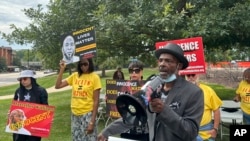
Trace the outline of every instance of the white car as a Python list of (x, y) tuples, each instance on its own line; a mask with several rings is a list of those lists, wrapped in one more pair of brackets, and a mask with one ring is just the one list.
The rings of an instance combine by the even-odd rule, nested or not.
[(53, 71), (50, 69), (48, 69), (44, 71), (44, 74), (52, 73)]

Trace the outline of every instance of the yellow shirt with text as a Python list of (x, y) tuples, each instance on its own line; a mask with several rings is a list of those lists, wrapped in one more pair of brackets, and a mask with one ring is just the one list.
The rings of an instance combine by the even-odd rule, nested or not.
[(89, 74), (83, 74), (79, 77), (78, 73), (76, 72), (74, 73), (66, 79), (66, 80), (70, 86), (72, 86), (71, 106), (72, 113), (75, 115), (82, 115), (87, 113), (93, 110), (93, 103), (94, 105), (93, 94), (94, 90), (101, 89), (101, 83), (100, 78), (97, 74), (93, 72)]
[[(213, 114), (212, 116), (212, 114), (214, 110), (218, 109), (222, 105), (222, 101), (221, 100), (217, 95), (213, 89), (208, 86), (203, 84), (199, 84), (199, 87), (203, 90), (204, 96), (204, 111), (202, 119), (200, 125), (201, 126), (205, 125), (211, 122)], [(203, 140), (208, 139), (209, 139), (211, 135), (206, 131), (199, 131), (199, 135), (201, 136)]]
[(239, 94), (241, 98), (241, 104), (240, 104), (242, 111), (243, 111), (247, 114), (250, 114), (250, 84), (245, 81), (246, 80), (242, 80), (239, 85), (236, 91), (236, 94)]

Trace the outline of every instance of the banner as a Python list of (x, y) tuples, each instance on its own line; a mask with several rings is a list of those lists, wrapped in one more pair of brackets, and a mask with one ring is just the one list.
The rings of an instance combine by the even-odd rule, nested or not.
[(168, 42), (172, 42), (177, 44), (183, 49), (184, 53), (184, 55), (187, 59), (189, 63), (189, 66), (184, 70), (180, 70), (179, 73), (180, 75), (191, 74), (206, 73), (205, 65), (205, 61), (204, 54), (202, 37), (193, 37), (195, 38), (190, 38), (175, 40), (165, 41), (161, 42), (157, 42), (155, 45), (156, 49), (159, 49), (164, 47)]
[(51, 106), (33, 103), (13, 100), (11, 105), (9, 114), (5, 131), (11, 133), (16, 133), (26, 135), (38, 136), (43, 137), (48, 137), (51, 129), (51, 124), (53, 119), (55, 108), (54, 106)]
[(141, 88), (144, 84), (146, 82), (142, 80), (142, 81), (123, 80), (117, 80), (107, 79), (106, 82), (106, 99), (107, 97), (106, 106), (106, 112), (107, 116), (114, 118), (119, 118), (120, 116), (120, 115), (116, 107), (116, 100), (117, 96), (124, 94), (132, 94), (136, 92), (141, 89)]

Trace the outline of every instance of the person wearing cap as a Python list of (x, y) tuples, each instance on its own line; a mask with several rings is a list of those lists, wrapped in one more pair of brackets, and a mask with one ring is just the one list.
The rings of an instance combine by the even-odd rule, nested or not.
[[(48, 94), (45, 88), (41, 87), (36, 81), (36, 79), (33, 71), (31, 70), (23, 70), (25, 71), (21, 71), (20, 76), (16, 79), (21, 82), (19, 88), (16, 89), (14, 96), (14, 100), (35, 103), (48, 105)], [(41, 137), (26, 135), (25, 135), (14, 133), (13, 136), (13, 141), (41, 141)]]
[[(164, 83), (160, 89), (161, 97), (159, 98), (154, 98), (149, 101), (149, 105), (147, 109), (147, 121), (149, 132), (149, 141), (196, 141), (196, 137), (198, 134), (199, 128), (199, 124), (201, 120), (204, 109), (204, 99), (202, 90), (198, 87), (190, 82), (189, 82), (182, 77), (178, 75), (179, 70), (182, 70), (188, 67), (188, 62), (184, 55), (183, 51), (179, 45), (173, 43), (169, 43), (162, 48), (155, 51), (155, 55), (158, 60), (158, 64), (159, 76), (163, 79)], [(133, 125), (128, 125), (124, 126), (110, 132), (114, 134), (123, 130), (129, 129), (133, 128)], [(103, 141), (107, 140), (110, 135), (103, 133), (97, 141)]]
[(220, 113), (220, 107), (222, 106), (222, 102), (213, 89), (205, 84), (199, 83), (199, 74), (186, 74), (186, 79), (190, 82), (198, 86), (203, 90), (204, 96), (204, 111), (203, 116), (201, 121), (199, 130), (199, 134), (197, 137), (197, 141), (201, 141), (205, 140), (214, 141), (216, 137), (218, 132), (218, 128), (220, 123), (221, 118)]
[(125, 78), (124, 77), (124, 73), (122, 71), (121, 67), (118, 67), (116, 71), (114, 72), (113, 77), (114, 80), (124, 80)]
[[(107, 127), (100, 132), (98, 136), (98, 140), (102, 139), (100, 138), (105, 138), (105, 136), (103, 136), (108, 134), (109, 136), (113, 135), (120, 134), (121, 138), (131, 139), (138, 140), (148, 141), (149, 137), (148, 136), (148, 128), (147, 124), (143, 124), (139, 126), (135, 126), (132, 128), (127, 129), (127, 127), (124, 123), (122, 118), (118, 118), (107, 126)], [(142, 62), (138, 60), (134, 61), (133, 61), (128, 65), (129, 79), (133, 81), (143, 82), (144, 84), (143, 77), (143, 68), (144, 66)], [(120, 129), (126, 129), (124, 130), (118, 130)], [(116, 110), (116, 107), (115, 108)]]
[(77, 72), (72, 73), (70, 76), (63, 80), (62, 81), (62, 76), (66, 66), (65, 61), (61, 60), (60, 63), (60, 70), (56, 81), (55, 88), (57, 89), (62, 88), (69, 85), (72, 86), (71, 103), (71, 133), (73, 141), (96, 141), (97, 135), (97, 128), (96, 119), (99, 103), (99, 99), (101, 87), (101, 81), (99, 76), (94, 71), (94, 64), (91, 58), (86, 59), (86, 58), (81, 57), (80, 61), (77, 64)]

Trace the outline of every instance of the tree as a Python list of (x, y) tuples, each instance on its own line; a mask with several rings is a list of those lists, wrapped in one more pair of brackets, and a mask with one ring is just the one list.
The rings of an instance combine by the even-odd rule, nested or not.
[(13, 56), (13, 66), (19, 66), (20, 67), (21, 66), (21, 62), (19, 58), (15, 56), (14, 58)]
[(0, 72), (5, 72), (7, 69), (6, 59), (2, 57), (0, 57)]
[[(122, 61), (118, 60), (119, 63), (124, 62), (130, 58), (140, 58), (144, 60), (149, 57), (153, 57), (153, 53), (155, 49), (155, 42), (166, 40), (178, 39), (191, 37), (202, 36), (205, 49), (208, 55), (213, 54), (218, 51), (225, 52), (229, 50), (235, 50), (235, 48), (247, 48), (250, 44), (249, 38), (250, 16), (250, 1), (238, 0), (211, 0), (207, 1), (201, 0), (173, 0), (167, 1), (159, 0), (155, 1), (149, 0), (133, 0), (127, 1), (107, 0), (103, 1), (97, 0), (56, 0), (49, 3), (47, 12), (43, 12), (40, 4), (36, 9), (32, 8), (28, 9), (24, 9), (25, 15), (29, 17), (32, 22), (22, 30), (14, 25), (10, 25), (13, 30), (12, 34), (2, 34), (7, 41), (14, 42), (18, 44), (22, 44), (31, 43), (33, 46), (32, 50), (42, 56), (45, 67), (54, 69), (58, 68), (58, 61), (62, 58), (61, 47), (61, 36), (67, 33), (91, 26), (95, 26), (97, 43), (97, 54), (96, 63), (105, 68), (104, 64), (111, 65), (116, 62), (110, 62), (110, 57), (114, 58), (118, 57), (123, 59)], [(149, 66), (155, 64), (155, 59), (146, 60)], [(233, 58), (232, 54), (228, 53), (228, 58)], [(239, 52), (238, 54), (248, 56)], [(212, 58), (210, 55), (207, 59)]]

